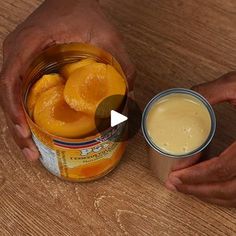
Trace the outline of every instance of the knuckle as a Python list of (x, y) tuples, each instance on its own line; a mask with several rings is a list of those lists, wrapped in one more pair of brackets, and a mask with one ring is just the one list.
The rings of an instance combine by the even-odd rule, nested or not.
[(231, 171), (229, 166), (224, 161), (219, 159), (217, 162), (216, 166), (217, 172), (216, 170), (216, 175), (219, 180), (223, 180), (228, 179), (231, 177)]
[(43, 31), (41, 27), (29, 26), (23, 28), (18, 31), (16, 36), (19, 41), (23, 41), (28, 39), (33, 40), (39, 40), (43, 38), (44, 36)]

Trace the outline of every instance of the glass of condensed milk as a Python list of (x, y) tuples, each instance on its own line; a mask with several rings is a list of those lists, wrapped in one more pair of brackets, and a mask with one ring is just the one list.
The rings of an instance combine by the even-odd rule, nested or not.
[(196, 92), (188, 89), (180, 88), (174, 88), (162, 92), (154, 97), (147, 105), (143, 113), (142, 120), (142, 128), (143, 134), (149, 146), (149, 156), (152, 172), (163, 182), (166, 180), (170, 172), (187, 167), (197, 162), (208, 145), (211, 141), (215, 133), (216, 127), (216, 120), (214, 112), (211, 106), (205, 98)]

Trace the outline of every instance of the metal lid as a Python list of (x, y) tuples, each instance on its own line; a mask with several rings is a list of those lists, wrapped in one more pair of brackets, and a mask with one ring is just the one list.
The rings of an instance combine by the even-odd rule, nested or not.
[[(178, 159), (185, 158), (196, 154), (200, 152), (206, 148), (212, 140), (214, 136), (216, 129), (216, 119), (214, 111), (212, 107), (206, 99), (200, 94), (192, 90), (183, 88), (172, 88), (174, 89), (169, 89), (162, 92), (153, 97), (146, 106), (143, 112), (141, 126), (144, 137), (149, 145), (155, 150), (165, 156)], [(183, 94), (187, 94), (192, 96), (196, 98), (204, 104), (208, 110), (210, 115), (211, 121), (211, 129), (208, 137), (204, 143), (201, 146), (194, 150), (190, 152), (185, 154), (177, 155), (170, 154), (166, 152), (157, 146), (152, 140), (147, 131), (146, 123), (146, 119), (149, 112), (152, 107), (156, 102), (164, 97), (165, 97), (172, 94), (177, 94), (175, 93)]]

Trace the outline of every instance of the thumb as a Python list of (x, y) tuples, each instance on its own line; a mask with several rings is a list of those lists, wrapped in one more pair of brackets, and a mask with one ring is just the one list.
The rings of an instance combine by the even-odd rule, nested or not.
[(229, 73), (224, 75), (218, 79), (217, 79), (213, 81), (201, 84), (193, 87), (192, 89), (201, 94), (213, 105), (222, 102), (229, 102), (233, 104), (236, 104), (236, 72), (231, 72)]

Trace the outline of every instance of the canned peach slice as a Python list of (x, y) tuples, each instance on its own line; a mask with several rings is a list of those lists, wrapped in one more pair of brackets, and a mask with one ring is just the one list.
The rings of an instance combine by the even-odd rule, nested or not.
[(63, 79), (60, 75), (55, 73), (56, 74), (50, 74), (42, 76), (32, 87), (28, 96), (27, 103), (28, 112), (31, 117), (32, 117), (34, 108), (37, 100), (39, 96), (42, 92), (46, 91), (51, 88), (58, 85), (62, 85), (64, 84), (64, 80)]
[[(124, 78), (115, 70), (112, 66), (101, 63), (92, 63), (72, 73), (67, 82), (65, 86), (64, 92), (64, 96), (65, 100), (69, 106), (77, 111), (85, 112), (85, 113), (98, 116), (98, 117), (105, 118), (110, 116), (110, 109), (116, 110), (121, 105), (124, 96), (126, 92), (126, 86)], [(105, 99), (114, 95), (123, 95), (118, 99), (114, 99), (111, 104), (106, 104), (106, 107), (101, 110), (101, 114), (97, 114), (96, 110), (101, 102)]]
[(88, 58), (89, 59), (84, 59), (78, 62), (68, 64), (64, 66), (61, 70), (60, 74), (66, 79), (68, 79), (71, 74), (78, 69), (93, 63), (95, 63), (97, 62), (92, 59)]
[(76, 111), (70, 108), (66, 103), (63, 96), (64, 85), (60, 86), (56, 86), (42, 93), (38, 99), (35, 106), (34, 111), (34, 115), (33, 113), (35, 123), (45, 130), (51, 134), (67, 138), (74, 138), (81, 137), (90, 133), (96, 130), (95, 122), (93, 117), (81, 112)]

